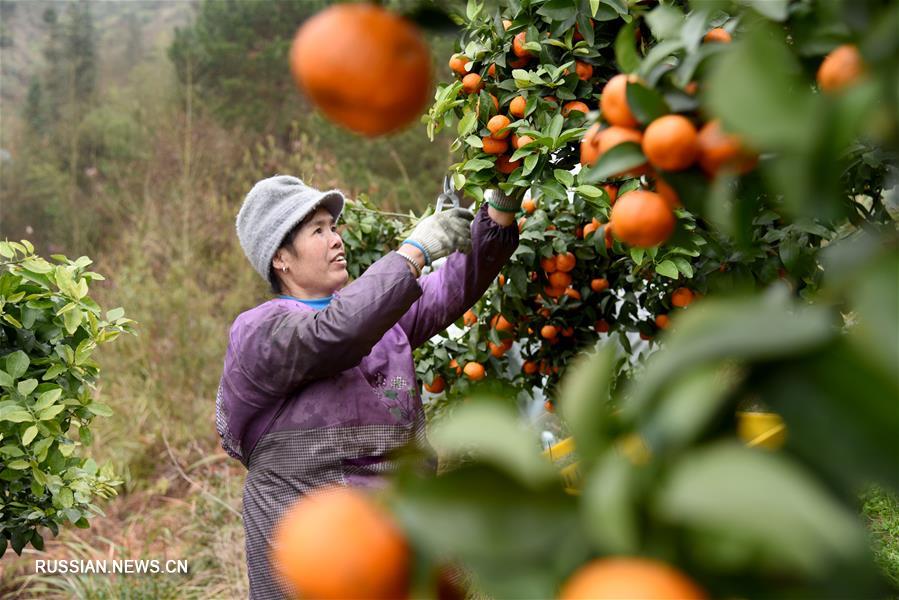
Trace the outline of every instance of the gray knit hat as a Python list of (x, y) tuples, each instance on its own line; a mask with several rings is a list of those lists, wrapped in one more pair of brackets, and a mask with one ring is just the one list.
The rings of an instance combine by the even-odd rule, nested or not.
[(237, 234), (244, 252), (254, 269), (268, 282), (273, 257), (284, 238), (291, 229), (319, 206), (325, 207), (337, 221), (342, 211), (346, 199), (339, 190), (320, 191), (308, 186), (294, 176), (278, 175), (257, 182), (246, 197), (236, 219)]

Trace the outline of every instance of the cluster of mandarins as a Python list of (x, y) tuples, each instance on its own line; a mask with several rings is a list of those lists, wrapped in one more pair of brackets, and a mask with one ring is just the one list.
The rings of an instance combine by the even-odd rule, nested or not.
[[(619, 74), (608, 81), (600, 96), (599, 111), (603, 124), (597, 123), (589, 127), (582, 140), (580, 150), (580, 163), (585, 166), (593, 165), (608, 151), (622, 143), (633, 142), (640, 146), (648, 162), (618, 176), (647, 176), (649, 189), (638, 189), (625, 194), (616, 202), (612, 195), (612, 210), (605, 234), (611, 233), (626, 244), (638, 247), (651, 247), (664, 243), (674, 230), (676, 221), (673, 209), (681, 205), (677, 192), (664, 179), (664, 172), (679, 172), (698, 166), (708, 177), (713, 178), (723, 171), (743, 176), (757, 165), (758, 156), (746, 146), (738, 135), (725, 132), (717, 118), (697, 125), (695, 120), (679, 114), (664, 115), (653, 120), (642, 131), (627, 101), (627, 84), (640, 81), (633, 75)], [(837, 92), (857, 81), (864, 71), (861, 55), (854, 45), (842, 45), (824, 59), (817, 73), (819, 88), (825, 92)], [(706, 33), (705, 42), (726, 43), (731, 42), (731, 35), (721, 27)], [(694, 94), (697, 85), (691, 84), (684, 90)]]
[[(272, 560), (275, 570), (301, 598), (333, 599), (362, 598), (370, 600), (399, 600), (411, 597), (410, 581), (413, 570), (413, 554), (406, 535), (387, 509), (372, 495), (356, 489), (339, 487), (320, 490), (302, 498), (287, 510), (276, 526), (273, 543)], [(630, 556), (611, 556), (592, 560), (575, 571), (559, 589), (560, 600), (631, 598), (677, 598), (689, 600), (707, 598), (705, 592), (680, 570), (660, 561)], [(467, 594), (454, 579), (452, 568), (444, 567), (436, 572), (431, 582), (440, 598), (465, 598)]]
[[(501, 114), (501, 108), (497, 96), (489, 94), (493, 104), (493, 113), (486, 124), (488, 135), (482, 137), (483, 153), (497, 156), (495, 167), (498, 172), (508, 175), (522, 165), (521, 159), (511, 162), (511, 155), (517, 149), (523, 148), (534, 141), (532, 137), (527, 135), (518, 136), (509, 129), (514, 119), (521, 119), (525, 117), (527, 101), (525, 96), (521, 95), (511, 98), (508, 103), (502, 107), (508, 114)], [(484, 87), (485, 83), (482, 75), (472, 70), (474, 63), (462, 54), (455, 54), (450, 58), (449, 65), (450, 69), (461, 78), (463, 92), (467, 94), (478, 94)], [(514, 57), (506, 61), (509, 68), (516, 69), (526, 67), (531, 60), (536, 58), (532, 52), (524, 47), (527, 32), (523, 31), (513, 37), (512, 50)], [(562, 116), (567, 117), (575, 111), (585, 115), (589, 110), (587, 103), (576, 100), (565, 103), (561, 108)], [(577, 76), (582, 80), (589, 80), (593, 75), (593, 66), (583, 61), (576, 61), (575, 68)], [(492, 79), (497, 79), (496, 64), (490, 64), (483, 75)], [(557, 98), (548, 95), (543, 99), (557, 105)], [(503, 26), (507, 31), (512, 23), (508, 20), (502, 20)]]

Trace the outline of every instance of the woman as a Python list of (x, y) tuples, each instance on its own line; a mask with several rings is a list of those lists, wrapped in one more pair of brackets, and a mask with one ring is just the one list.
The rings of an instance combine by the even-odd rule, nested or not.
[[(247, 467), (243, 510), (251, 598), (282, 598), (287, 592), (269, 569), (269, 533), (284, 510), (301, 495), (324, 485), (377, 486), (394, 466), (387, 458), (390, 452), (411, 442), (424, 444), (425, 421), (411, 352), (460, 317), (480, 298), (519, 244), (514, 218), (518, 203), (494, 189), (476, 216), (458, 207), (423, 219), (398, 249), (385, 255), (349, 286), (343, 242), (335, 226), (345, 200), (339, 191), (318, 192), (293, 176), (277, 176), (258, 182), (247, 196), (237, 218), (237, 233), (248, 260), (279, 296), (239, 315), (232, 325), (216, 407), (216, 420), (223, 447)], [(422, 268), (441, 257), (448, 257), (441, 269), (419, 278)]]

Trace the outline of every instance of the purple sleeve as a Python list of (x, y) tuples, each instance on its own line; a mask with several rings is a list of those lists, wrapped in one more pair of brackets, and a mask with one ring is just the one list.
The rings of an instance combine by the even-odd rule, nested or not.
[(423, 293), (421, 297), (399, 321), (414, 349), (419, 346), (454, 322), (481, 297), (517, 248), (519, 240), (518, 229), (515, 223), (505, 227), (498, 224), (488, 215), (486, 202), (475, 217), (472, 229), (472, 251), (467, 254), (456, 252), (450, 255), (441, 269), (419, 279)]
[(375, 263), (358, 279), (339, 292), (327, 307), (318, 311), (276, 308), (255, 319), (236, 324), (230, 340), (236, 343), (232, 366), (226, 365), (226, 372), (241, 379), (248, 379), (264, 393), (280, 398), (306, 381), (331, 376), (358, 365), (373, 347), (421, 295), (422, 291), (404, 259), (394, 253), (390, 253)]

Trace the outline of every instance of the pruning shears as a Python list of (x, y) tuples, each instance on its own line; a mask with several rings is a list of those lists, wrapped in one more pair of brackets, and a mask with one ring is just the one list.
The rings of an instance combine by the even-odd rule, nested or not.
[(435, 207), (435, 213), (441, 212), (445, 208), (456, 208), (460, 207), (461, 193), (453, 188), (454, 187), (451, 175), (447, 175), (444, 177), (443, 188), (443, 192), (438, 196)]

